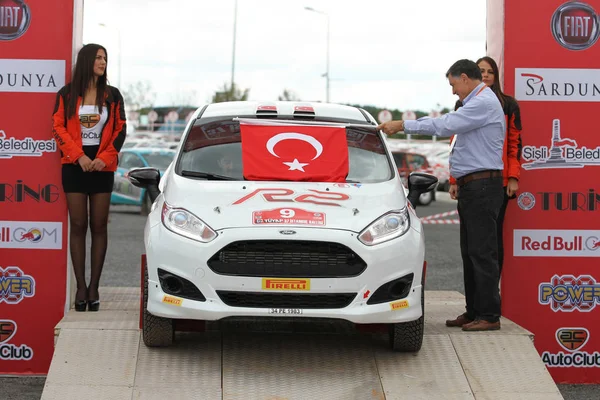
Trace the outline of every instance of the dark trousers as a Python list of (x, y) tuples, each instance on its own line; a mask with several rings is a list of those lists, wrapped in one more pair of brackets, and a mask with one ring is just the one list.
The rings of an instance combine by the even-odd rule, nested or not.
[(492, 322), (498, 321), (501, 315), (499, 285), (498, 246), (497, 233), (497, 218), (503, 202), (503, 186), (501, 177), (474, 180), (458, 187), (458, 209), (460, 221), (460, 243), (463, 262), (466, 309), (467, 317), (471, 319), (480, 319)]
[(498, 252), (498, 256), (499, 274), (501, 278), (504, 257), (503, 234), (503, 226), (504, 220), (509, 198), (506, 192), (507, 187), (503, 187), (503, 202), (499, 211), (497, 222), (497, 232)]

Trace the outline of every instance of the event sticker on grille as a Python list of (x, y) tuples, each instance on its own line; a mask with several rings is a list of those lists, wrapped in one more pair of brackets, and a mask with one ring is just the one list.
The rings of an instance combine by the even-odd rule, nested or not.
[(281, 225), (300, 225), (323, 226), (326, 224), (326, 218), (325, 213), (308, 211), (296, 208), (276, 208), (278, 209), (254, 211), (252, 216), (253, 224), (260, 225), (270, 224)]

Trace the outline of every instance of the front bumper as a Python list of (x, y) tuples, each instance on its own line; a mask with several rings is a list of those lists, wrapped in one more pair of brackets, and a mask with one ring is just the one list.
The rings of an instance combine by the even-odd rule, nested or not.
[[(360, 256), (367, 263), (367, 268), (359, 276), (339, 278), (310, 278), (310, 290), (263, 290), (263, 277), (244, 277), (215, 274), (206, 263), (214, 254), (230, 243), (246, 240), (267, 240), (282, 239), (279, 227), (239, 228), (218, 231), (219, 236), (210, 243), (200, 243), (175, 234), (165, 228), (160, 222), (154, 221), (151, 215), (145, 230), (145, 244), (149, 279), (148, 310), (151, 314), (165, 318), (184, 319), (217, 320), (229, 317), (253, 317), (283, 316), (279, 314), (271, 314), (272, 304), (265, 307), (235, 307), (225, 304), (216, 291), (288, 294), (325, 294), (356, 293), (351, 302), (343, 308), (302, 308), (302, 315), (290, 314), (295, 317), (332, 318), (345, 320), (355, 323), (395, 323), (415, 320), (422, 316), (421, 297), (421, 282), (424, 257), (424, 243), (422, 234), (412, 228), (402, 237), (374, 246), (364, 246), (357, 238), (355, 233), (348, 231), (312, 228), (295, 228), (294, 240), (305, 240), (341, 243)], [(159, 268), (192, 282), (205, 297), (205, 301), (182, 299), (172, 300), (174, 296), (166, 295), (161, 288), (158, 276)], [(401, 300), (370, 305), (366, 303), (372, 294), (383, 284), (411, 273), (414, 274), (413, 284), (406, 297)]]

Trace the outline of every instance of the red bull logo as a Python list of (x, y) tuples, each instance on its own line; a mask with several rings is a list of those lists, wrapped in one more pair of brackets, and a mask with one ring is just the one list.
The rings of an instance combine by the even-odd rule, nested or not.
[(38, 242), (43, 238), (42, 233), (39, 229), (35, 228), (33, 229), (32, 229), (27, 232), (21, 234), (21, 241), (28, 240), (34, 242)]

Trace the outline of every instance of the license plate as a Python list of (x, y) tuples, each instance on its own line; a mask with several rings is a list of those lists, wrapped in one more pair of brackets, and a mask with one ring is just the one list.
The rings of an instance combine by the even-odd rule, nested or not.
[(290, 315), (299, 315), (303, 314), (303, 310), (302, 309), (294, 308), (272, 308), (270, 309), (269, 310), (269, 314)]

